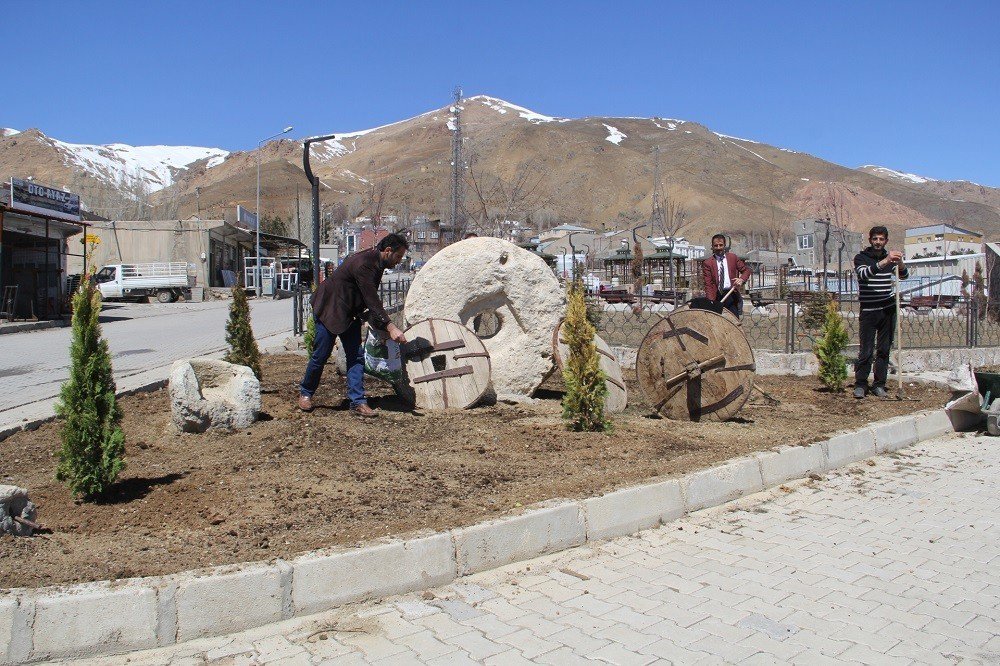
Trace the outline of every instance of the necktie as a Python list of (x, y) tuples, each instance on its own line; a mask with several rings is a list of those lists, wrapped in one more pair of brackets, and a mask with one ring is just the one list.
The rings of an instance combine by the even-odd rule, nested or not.
[(720, 289), (724, 288), (724, 282), (723, 284), (724, 276), (724, 263), (725, 257), (719, 258), (717, 256), (717, 261), (719, 268), (719, 274), (718, 285)]

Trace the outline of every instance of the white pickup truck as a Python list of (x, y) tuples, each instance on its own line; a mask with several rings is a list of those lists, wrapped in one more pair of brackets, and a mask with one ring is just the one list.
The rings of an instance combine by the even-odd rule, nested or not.
[(186, 262), (156, 262), (150, 263), (105, 265), (94, 276), (95, 283), (104, 299), (139, 299), (147, 297), (154, 297), (161, 303), (174, 302), (191, 287)]

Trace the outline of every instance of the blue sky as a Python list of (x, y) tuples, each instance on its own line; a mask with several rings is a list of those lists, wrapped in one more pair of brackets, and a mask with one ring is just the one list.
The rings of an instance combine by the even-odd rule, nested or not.
[(698, 121), (713, 130), (807, 152), (850, 167), (873, 163), (940, 179), (964, 179), (1000, 187), (1000, 39), (1000, 2), (576, 2), (212, 2), (38, 2), (5, 12), (6, 73), (0, 127), (37, 128), (56, 138), (78, 143), (182, 144), (247, 149), (290, 123), (294, 137), (362, 129), (406, 118), (447, 104), (454, 85), (461, 83), (468, 94), (490, 94), (552, 116), (663, 116)]

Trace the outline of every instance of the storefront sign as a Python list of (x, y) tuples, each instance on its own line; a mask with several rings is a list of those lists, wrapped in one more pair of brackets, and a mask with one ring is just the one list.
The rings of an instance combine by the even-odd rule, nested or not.
[(19, 211), (33, 213), (47, 217), (79, 222), (81, 218), (80, 213), (80, 199), (78, 195), (49, 187), (30, 181), (12, 178), (10, 182), (10, 194), (11, 208)]
[(247, 210), (240, 205), (237, 205), (237, 224), (247, 229), (253, 230), (257, 230), (257, 215)]

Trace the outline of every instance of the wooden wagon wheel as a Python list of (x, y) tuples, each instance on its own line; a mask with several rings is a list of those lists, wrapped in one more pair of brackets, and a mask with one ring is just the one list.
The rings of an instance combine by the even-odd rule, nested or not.
[(404, 332), (408, 342), (401, 349), (405, 379), (397, 388), (401, 396), (419, 409), (469, 408), (480, 400), (489, 388), (491, 373), (490, 357), (481, 340), (470, 330), (458, 322), (444, 319), (427, 319), (414, 324)]
[[(601, 337), (595, 334), (594, 341), (600, 360), (600, 366), (606, 377), (607, 394), (605, 398), (605, 410), (610, 413), (623, 412), (627, 404), (627, 390), (620, 364), (607, 344)], [(563, 319), (553, 334), (553, 355), (559, 369), (563, 370), (564, 360), (569, 356), (569, 349), (563, 336)]]
[(755, 376), (755, 364), (752, 350), (742, 330), (727, 317), (709, 311), (689, 308), (675, 311), (652, 327), (639, 347), (636, 364), (637, 381), (648, 403), (664, 417), (681, 420), (725, 420), (735, 415), (749, 399)]

